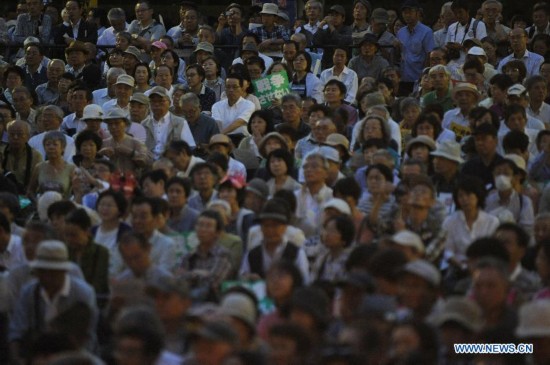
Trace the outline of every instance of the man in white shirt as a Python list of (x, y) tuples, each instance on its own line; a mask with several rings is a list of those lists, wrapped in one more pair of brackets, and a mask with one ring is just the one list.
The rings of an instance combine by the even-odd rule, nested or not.
[(333, 58), (333, 62), (334, 66), (321, 72), (320, 79), (323, 86), (331, 79), (336, 79), (344, 83), (348, 89), (344, 100), (350, 104), (355, 101), (358, 88), (358, 77), (355, 71), (351, 70), (346, 66), (348, 59), (347, 53), (345, 49), (336, 47), (334, 51)]
[(184, 119), (172, 114), (169, 110), (171, 100), (166, 89), (160, 86), (157, 86), (150, 90), (149, 97), (152, 116), (151, 120), (146, 120), (143, 125), (145, 127), (147, 135), (146, 140), (146, 146), (152, 152), (156, 161), (162, 155), (167, 145), (173, 140), (185, 140), (193, 149), (196, 145), (193, 136), (187, 123)]
[(126, 71), (121, 68), (113, 67), (108, 70), (106, 77), (107, 87), (93, 91), (93, 103), (98, 105), (103, 106), (106, 102), (115, 98), (115, 91), (114, 86), (117, 80), (120, 75), (126, 74)]
[(238, 146), (243, 137), (248, 134), (246, 126), (252, 114), (255, 110), (255, 106), (253, 102), (247, 100), (242, 97), (244, 93), (243, 86), (244, 81), (241, 75), (237, 74), (230, 74), (226, 79), (225, 85), (227, 98), (219, 101), (212, 106), (212, 117), (218, 124), (221, 133), (229, 136), (232, 140), (234, 145)]
[(116, 35), (121, 32), (127, 32), (129, 28), (129, 25), (126, 21), (126, 16), (124, 10), (120, 8), (111, 8), (106, 16), (112, 27), (107, 28), (98, 39), (97, 44), (98, 45), (112, 46), (116, 44)]
[(443, 119), (442, 126), (454, 132), (458, 138), (461, 138), (469, 133), (470, 131), (468, 116), (469, 112), (476, 106), (480, 98), (480, 94), (475, 85), (468, 83), (460, 83), (452, 89), (452, 97), (455, 102), (457, 107), (446, 112)]
[[(46, 155), (43, 142), (46, 133), (50, 131), (59, 131), (63, 118), (64, 113), (62, 109), (54, 105), (48, 105), (43, 110), (42, 117), (42, 121), (44, 132), (34, 136), (28, 141), (29, 146), (30, 146), (41, 154), (44, 159)], [(72, 163), (72, 158), (75, 153), (75, 146), (73, 138), (65, 134), (66, 146), (64, 150), (64, 160)]]
[(462, 45), (465, 40), (474, 38), (481, 40), (487, 36), (485, 25), (483, 22), (470, 17), (469, 10), (469, 5), (467, 0), (456, 0), (452, 2), (451, 8), (455, 15), (457, 21), (449, 26), (447, 34), (446, 43), (454, 43)]
[(536, 75), (526, 80), (525, 84), (529, 97), (529, 105), (526, 109), (528, 115), (541, 121), (542, 121), (547, 129), (550, 127), (550, 105), (544, 101), (548, 94), (547, 84), (545, 78), (539, 75)]

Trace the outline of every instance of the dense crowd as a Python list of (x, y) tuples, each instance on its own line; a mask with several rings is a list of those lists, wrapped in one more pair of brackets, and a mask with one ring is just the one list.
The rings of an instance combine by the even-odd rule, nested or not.
[[(150, 0), (138, 0), (134, 6), (135, 20), (121, 8), (85, 9), (77, 0), (68, 0), (61, 8), (40, 0), (26, 0), (0, 19), (0, 47), (6, 47), (0, 65), (0, 296), (0, 364), (108, 364), (261, 365), (550, 364), (550, 185), (550, 5), (536, 2), (528, 17), (503, 18), (503, 5), (497, 0), (486, 0), (473, 10), (471, 1), (457, 0), (443, 4), (438, 20), (429, 26), (418, 0), (404, 0), (398, 10), (374, 8), (368, 0), (354, 0), (352, 14), (339, 4), (326, 8), (320, 0), (268, 2), (250, 7), (232, 3), (220, 14), (206, 14), (199, 3), (184, 1), (179, 8), (180, 23), (171, 28)], [(455, 344), (506, 344), (514, 353), (461, 353)]]

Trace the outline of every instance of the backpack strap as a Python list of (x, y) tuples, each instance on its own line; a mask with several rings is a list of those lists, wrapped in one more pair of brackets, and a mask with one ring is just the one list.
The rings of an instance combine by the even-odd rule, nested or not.
[(473, 37), (476, 38), (477, 38), (477, 28), (480, 22), (480, 20), (478, 19), (476, 19), (473, 24), (473, 30), (472, 28), (473, 33)]

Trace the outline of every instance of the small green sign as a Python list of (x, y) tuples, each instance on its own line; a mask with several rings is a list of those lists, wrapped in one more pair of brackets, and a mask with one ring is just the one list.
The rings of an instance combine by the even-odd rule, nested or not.
[(290, 88), (288, 78), (286, 72), (282, 71), (280, 72), (272, 74), (253, 81), (255, 93), (259, 100), (262, 108), (270, 107), (273, 99), (282, 97), (290, 92)]

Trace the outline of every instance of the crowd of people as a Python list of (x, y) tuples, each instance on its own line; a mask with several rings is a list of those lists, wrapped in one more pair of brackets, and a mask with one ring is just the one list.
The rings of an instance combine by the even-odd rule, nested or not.
[[(318, 0), (268, 2), (250, 7), (232, 2), (221, 14), (208, 14), (199, 3), (184, 0), (179, 8), (180, 22), (170, 28), (167, 14), (156, 13), (153, 1), (139, 0), (129, 8), (86, 8), (76, 0), (58, 5), (38, 0), (25, 0), (0, 20), (0, 47), (6, 47), (0, 65), (0, 270), (0, 363), (13, 364), (106, 364), (263, 365), (550, 364), (550, 78), (550, 4), (536, 2), (528, 14), (504, 18), (500, 0), (486, 0), (473, 9), (469, 0), (455, 0), (442, 5), (438, 20), (429, 25), (418, 0), (404, 0), (398, 9), (374, 8), (369, 0), (329, 6)], [(281, 97), (259, 100), (258, 86), (273, 76), (289, 82)], [(460, 353), (455, 344), (508, 344), (513, 353)]]

